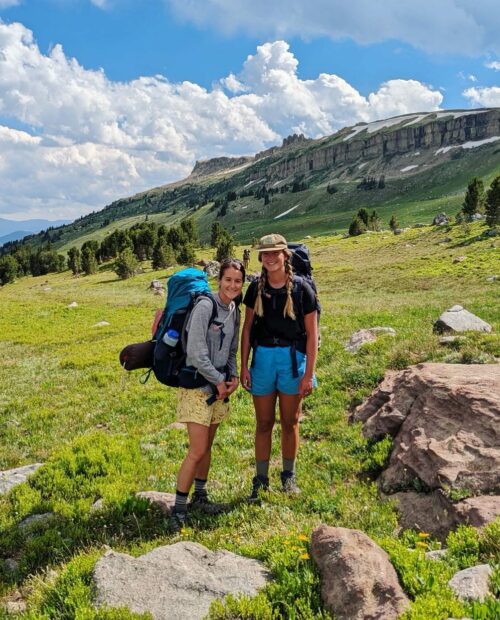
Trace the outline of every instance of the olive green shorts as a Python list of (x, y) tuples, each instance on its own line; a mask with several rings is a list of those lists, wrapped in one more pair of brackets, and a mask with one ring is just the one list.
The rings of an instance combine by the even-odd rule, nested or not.
[(207, 399), (210, 395), (199, 389), (192, 389), (178, 388), (177, 409), (176, 411), (177, 421), (184, 423), (192, 422), (208, 426), (214, 424), (218, 424), (229, 415), (229, 403), (225, 403), (221, 400), (217, 400), (210, 406), (205, 403)]

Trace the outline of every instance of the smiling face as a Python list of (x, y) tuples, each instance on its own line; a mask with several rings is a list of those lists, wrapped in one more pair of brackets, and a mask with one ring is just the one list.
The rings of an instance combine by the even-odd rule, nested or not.
[(229, 267), (224, 270), (220, 279), (219, 280), (219, 296), (222, 302), (227, 305), (241, 294), (244, 279), (243, 272), (233, 267)]
[(272, 273), (277, 274), (281, 271), (281, 272), (285, 273), (285, 262), (287, 257), (285, 252), (282, 250), (277, 250), (275, 251), (271, 251), (261, 252), (259, 258), (263, 265), (263, 267), (267, 270), (268, 274)]

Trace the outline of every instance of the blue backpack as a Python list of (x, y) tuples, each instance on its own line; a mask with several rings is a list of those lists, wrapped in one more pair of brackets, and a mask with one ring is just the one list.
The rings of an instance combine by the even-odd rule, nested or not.
[(158, 381), (168, 386), (175, 387), (201, 387), (208, 384), (205, 378), (194, 369), (186, 368), (186, 327), (193, 308), (201, 297), (211, 299), (212, 305), (212, 312), (209, 325), (217, 321), (217, 304), (212, 295), (206, 273), (191, 267), (174, 273), (167, 282), (167, 299), (165, 308), (152, 339), (147, 342), (128, 345), (120, 352), (120, 363), (125, 370), (132, 370), (140, 368), (149, 368), (141, 382), (146, 383), (152, 371)]

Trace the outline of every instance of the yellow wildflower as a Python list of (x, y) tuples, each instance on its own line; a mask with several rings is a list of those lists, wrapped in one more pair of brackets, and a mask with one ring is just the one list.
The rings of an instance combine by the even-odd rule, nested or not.
[(421, 538), (427, 538), (429, 537), (429, 533), (423, 532), (419, 532), (418, 535)]
[(418, 541), (417, 543), (416, 541), (416, 546), (423, 548), (427, 548), (427, 543), (422, 541)]
[(298, 540), (303, 541), (307, 541), (308, 539), (307, 535), (301, 534), (298, 536)]
[(306, 560), (310, 558), (309, 554), (305, 552), (300, 555), (300, 559)]

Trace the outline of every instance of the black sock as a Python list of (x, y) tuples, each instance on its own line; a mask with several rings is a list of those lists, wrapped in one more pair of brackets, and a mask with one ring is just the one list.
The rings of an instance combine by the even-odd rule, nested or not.
[(207, 495), (206, 484), (207, 484), (207, 480), (200, 479), (195, 477), (194, 481), (195, 487), (194, 491), (196, 495)]
[(178, 512), (187, 512), (187, 501), (189, 493), (176, 490), (175, 505), (175, 511)]

